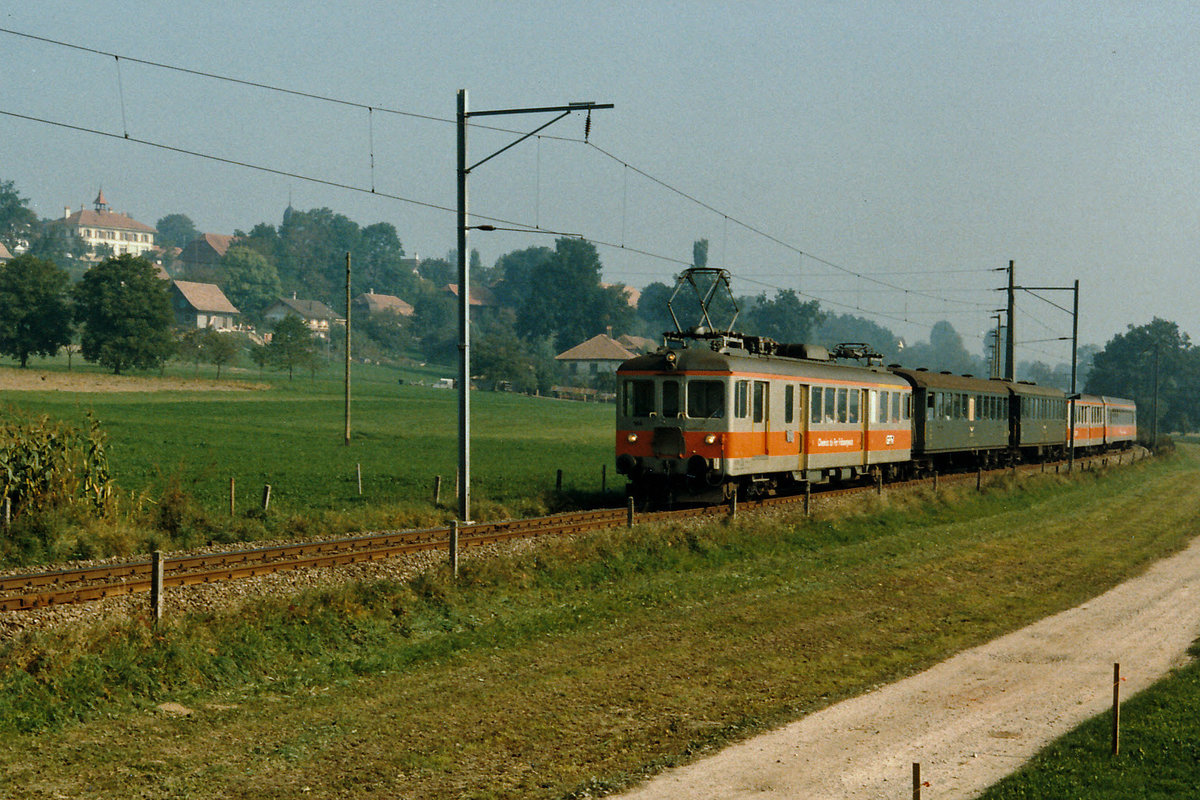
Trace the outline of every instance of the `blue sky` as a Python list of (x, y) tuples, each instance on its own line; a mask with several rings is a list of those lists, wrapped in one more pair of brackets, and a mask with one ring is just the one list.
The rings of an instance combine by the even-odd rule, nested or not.
[[(1200, 11), (1190, 3), (556, 3), (258, 2), (189, 4), (152, 2), (1, 2), (0, 27), (123, 56), (121, 60), (0, 33), (0, 110), (117, 134), (104, 137), (0, 114), (0, 178), (13, 180), (42, 217), (90, 202), (101, 184), (112, 205), (149, 224), (169, 213), (186, 213), (204, 231), (227, 233), (264, 221), (277, 224), (289, 197), (297, 208), (328, 206), (363, 223), (392, 222), (410, 254), (441, 256), (454, 246), (454, 215), (377, 195), (388, 194), (445, 207), (454, 206), (454, 124), (455, 92), (467, 88), (472, 109), (514, 108), (590, 100), (617, 106), (594, 114), (588, 145), (577, 114), (478, 169), (471, 178), (472, 212), (598, 239), (607, 279), (639, 285), (672, 279), (698, 238), (710, 239), (710, 264), (731, 269), (739, 294), (796, 288), (832, 309), (867, 315), (912, 339), (923, 339), (937, 319), (950, 319), (974, 351), (1002, 301), (1000, 268), (1015, 260), (1019, 284), (1081, 287), (1080, 340), (1100, 344), (1129, 325), (1164, 316), (1196, 336), (1200, 294), (1191, 289), (1200, 245)], [(1067, 345), (1046, 340), (1071, 334), (1068, 314), (1027, 296), (1018, 305), (1019, 358), (1066, 361)], [(132, 57), (439, 119), (431, 120), (306, 99), (133, 63)], [(486, 263), (511, 249), (554, 242), (549, 235), (497, 232), (471, 235)], [(128, 136), (356, 187), (359, 192), (226, 164), (126, 141)], [(472, 162), (511, 141), (512, 134), (472, 129)], [(529, 131), (544, 118), (506, 117), (477, 122)], [(1068, 293), (1046, 295), (1069, 309)]]

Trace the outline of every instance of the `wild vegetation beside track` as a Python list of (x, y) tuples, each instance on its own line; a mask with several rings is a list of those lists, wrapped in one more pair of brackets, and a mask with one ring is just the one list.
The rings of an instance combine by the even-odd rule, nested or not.
[[(582, 797), (620, 787), (669, 765), (923, 668), (955, 652), (1092, 597), (1181, 546), (1200, 530), (1200, 468), (1192, 449), (1177, 456), (1104, 471), (1002, 478), (977, 495), (973, 486), (886, 494), (859, 514), (806, 520), (792, 512), (739, 516), (737, 522), (643, 526), (538, 546), (513, 557), (467, 561), (457, 582), (441, 571), (408, 585), (358, 584), (208, 613), (172, 617), (157, 631), (140, 622), (114, 620), (93, 628), (45, 631), (7, 642), (0, 651), (0, 787), (21, 786), (28, 796), (275, 797), (315, 796), (498, 797)], [(170, 701), (192, 713), (159, 710)]]

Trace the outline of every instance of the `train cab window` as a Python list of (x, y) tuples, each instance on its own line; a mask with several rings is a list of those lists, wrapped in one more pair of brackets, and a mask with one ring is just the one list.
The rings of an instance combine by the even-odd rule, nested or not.
[(663, 382), (662, 387), (662, 413), (665, 418), (676, 418), (681, 415), (680, 390), (679, 382), (674, 380), (668, 380)]
[(819, 424), (822, 420), (822, 414), (823, 404), (821, 387), (811, 387), (810, 412), (810, 423), (815, 424)]
[(623, 410), (626, 417), (650, 417), (655, 411), (654, 393), (654, 382), (650, 380), (629, 380), (625, 382), (624, 403)]
[(768, 383), (764, 381), (754, 381), (753, 390), (753, 422), (761, 422), (765, 419), (767, 411), (767, 395)]
[(735, 389), (735, 416), (738, 418), (744, 418), (748, 416), (749, 396), (749, 381), (742, 380), (736, 382)]
[(795, 417), (794, 413), (795, 395), (795, 387), (789, 383), (784, 389), (784, 408), (785, 424), (791, 424)]
[(848, 408), (848, 417), (847, 421), (852, 424), (859, 423), (859, 418), (861, 391), (857, 389), (853, 389), (848, 392), (849, 405)]
[(714, 380), (693, 380), (688, 383), (687, 392), (688, 416), (692, 418), (705, 419), (722, 417), (724, 413), (725, 397), (725, 386), (723, 382)]

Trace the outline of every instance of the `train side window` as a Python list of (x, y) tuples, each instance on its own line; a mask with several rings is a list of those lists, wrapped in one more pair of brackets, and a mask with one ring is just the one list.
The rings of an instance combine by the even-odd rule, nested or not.
[(891, 395), (891, 409), (890, 418), (892, 422), (899, 422), (901, 419), (901, 403), (902, 397), (899, 392), (893, 392)]
[(874, 421), (878, 423), (886, 423), (888, 419), (889, 393), (885, 391), (873, 392), (869, 395), (873, 398), (878, 397), (875, 419)]
[(767, 396), (768, 383), (764, 381), (754, 381), (753, 392), (753, 422), (762, 422), (766, 416)]
[(811, 390), (810, 411), (810, 424), (820, 424), (823, 406), (822, 395), (822, 388), (814, 386)]
[(735, 391), (735, 416), (738, 418), (745, 418), (748, 414), (749, 381), (742, 380), (736, 382)]
[(662, 412), (664, 417), (669, 418), (674, 418), (679, 417), (681, 413), (680, 396), (680, 389), (679, 382), (674, 380), (668, 380), (663, 382), (662, 387)]
[(827, 387), (824, 392), (824, 416), (823, 421), (826, 423), (832, 423), (837, 421), (837, 390), (832, 387)]
[(624, 415), (631, 417), (648, 417), (652, 415), (655, 409), (654, 398), (654, 383), (650, 380), (629, 380), (625, 382), (624, 403)]
[(791, 383), (784, 386), (784, 404), (785, 424), (790, 424), (794, 421), (795, 387)]
[(848, 400), (846, 388), (840, 388), (836, 390), (837, 399), (836, 414), (836, 421), (840, 423), (847, 423), (847, 406)]
[(693, 380), (687, 384), (688, 417), (702, 419), (718, 418), (723, 416), (725, 399), (724, 383), (716, 380)]
[(900, 404), (900, 411), (903, 421), (908, 421), (911, 417), (911, 410), (912, 394), (906, 394), (902, 396), (902, 401)]
[(926, 416), (927, 421), (932, 421), (940, 418), (942, 407), (940, 393), (930, 393), (927, 395), (928, 401), (928, 406)]
[(847, 422), (854, 424), (859, 423), (859, 416), (861, 399), (861, 390), (857, 389), (853, 389), (848, 392), (849, 405)]

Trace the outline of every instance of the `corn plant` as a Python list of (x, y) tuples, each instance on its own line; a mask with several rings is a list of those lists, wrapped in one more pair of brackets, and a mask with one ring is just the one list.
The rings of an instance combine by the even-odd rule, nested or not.
[(0, 412), (0, 502), (9, 502), (12, 515), (27, 514), (54, 507), (83, 506), (103, 515), (110, 509), (113, 487), (105, 447), (105, 436), (96, 419), (89, 412), (86, 430), (45, 416), (35, 417), (11, 412)]

